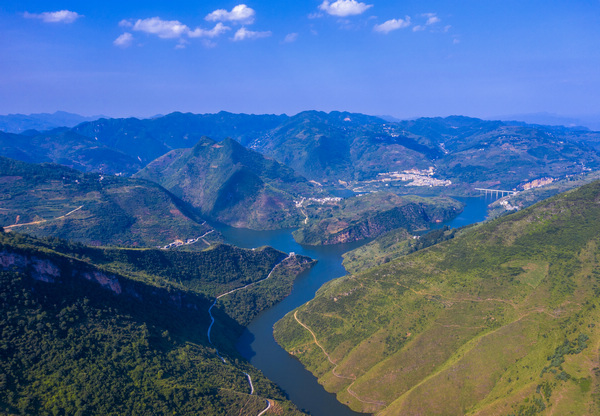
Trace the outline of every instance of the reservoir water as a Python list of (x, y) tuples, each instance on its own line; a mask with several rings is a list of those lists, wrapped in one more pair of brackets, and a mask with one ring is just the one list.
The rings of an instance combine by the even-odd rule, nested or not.
[[(306, 246), (296, 243), (291, 234), (292, 230), (260, 231), (219, 227), (227, 241), (240, 247), (251, 248), (268, 245), (285, 252), (293, 252), (310, 257), (319, 261), (314, 267), (297, 278), (291, 294), (280, 303), (257, 316), (249, 325), (237, 344), (238, 351), (254, 366), (259, 369), (270, 379), (281, 387), (296, 406), (314, 416), (357, 416), (362, 414), (353, 411), (337, 400), (334, 394), (326, 392), (313, 375), (305, 369), (297, 359), (290, 355), (275, 342), (272, 331), (274, 324), (292, 310), (314, 298), (316, 291), (325, 283), (335, 278), (343, 276), (346, 272), (342, 265), (342, 254), (366, 243), (366, 241), (329, 246)], [(457, 217), (445, 224), (455, 228), (482, 221), (486, 218), (487, 205), (495, 199), (482, 198), (456, 198), (466, 204), (464, 211)]]

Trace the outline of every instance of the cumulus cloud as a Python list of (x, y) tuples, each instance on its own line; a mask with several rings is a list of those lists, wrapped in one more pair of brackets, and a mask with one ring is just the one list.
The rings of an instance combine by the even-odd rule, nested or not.
[(209, 21), (232, 22), (247, 24), (251, 24), (254, 22), (255, 12), (252, 8), (249, 7), (244, 4), (236, 5), (230, 12), (224, 9), (219, 9), (214, 11), (206, 16), (205, 20)]
[(176, 20), (169, 21), (163, 20), (157, 16), (152, 18), (139, 19), (133, 23), (124, 19), (118, 24), (123, 27), (129, 27), (133, 30), (155, 35), (163, 39), (180, 39), (179, 45), (186, 45), (182, 40), (183, 37), (194, 38), (215, 38), (231, 29), (220, 22), (211, 29), (207, 29), (197, 28), (193, 30), (186, 25)]
[(38, 13), (40, 14), (26, 12), (22, 15), (26, 18), (31, 19), (39, 19), (45, 22), (50, 23), (73, 23), (79, 18), (83, 16), (75, 12), (67, 10), (61, 10), (59, 11)]
[(178, 38), (190, 31), (189, 27), (176, 20), (168, 21), (163, 20), (158, 17), (152, 17), (154, 18), (138, 19), (133, 26), (133, 30), (156, 35), (161, 38), (165, 39), (174, 38)]
[(200, 37), (209, 38), (213, 38), (217, 37), (231, 29), (230, 27), (226, 26), (220, 22), (215, 25), (213, 29), (208, 30), (197, 28), (193, 31), (189, 31), (188, 36), (191, 38), (196, 38)]
[(324, 0), (322, 4), (318, 8), (330, 15), (341, 17), (344, 17), (361, 14), (373, 6), (354, 0), (338, 0), (332, 3), (331, 4), (328, 0)]
[(381, 24), (374, 26), (374, 31), (387, 34), (387, 33), (410, 26), (411, 20), (409, 16), (406, 16), (405, 19), (392, 19), (385, 22)]
[(114, 45), (122, 48), (126, 48), (130, 47), (133, 41), (133, 36), (130, 32), (125, 32), (113, 41)]
[(298, 37), (298, 33), (290, 33), (286, 35), (283, 41), (285, 43), (291, 43), (296, 41)]
[(233, 38), (234, 41), (250, 40), (255, 39), (263, 38), (271, 36), (272, 33), (269, 31), (264, 31), (260, 32), (258, 31), (252, 31), (248, 30), (244, 27), (241, 27), (235, 34)]

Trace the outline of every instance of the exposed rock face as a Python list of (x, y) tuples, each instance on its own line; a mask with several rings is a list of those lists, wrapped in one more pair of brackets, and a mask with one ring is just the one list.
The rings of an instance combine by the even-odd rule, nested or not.
[(126, 277), (110, 273), (91, 266), (82, 261), (58, 257), (54, 258), (50, 253), (46, 259), (38, 255), (4, 249), (0, 253), (0, 269), (17, 271), (31, 276), (34, 280), (51, 284), (67, 284), (76, 280), (85, 280), (94, 283), (118, 296), (128, 296), (144, 302), (164, 305), (168, 304), (176, 307), (197, 310), (199, 304), (207, 302), (207, 298), (202, 295), (185, 293), (177, 290), (153, 287)]
[(122, 290), (121, 286), (117, 277), (113, 275), (108, 275), (104, 273), (97, 271), (83, 273), (83, 277), (91, 281), (95, 281), (105, 288), (110, 290), (116, 294), (121, 294)]

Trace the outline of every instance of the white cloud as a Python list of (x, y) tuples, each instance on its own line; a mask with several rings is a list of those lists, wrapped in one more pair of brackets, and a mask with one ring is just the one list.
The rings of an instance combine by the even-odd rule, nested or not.
[(60, 11), (38, 13), (40, 14), (26, 12), (22, 15), (26, 18), (31, 19), (39, 19), (45, 22), (50, 23), (72, 23), (78, 19), (83, 16), (75, 12), (67, 10), (62, 10)]
[(133, 41), (133, 37), (131, 33), (127, 32), (125, 32), (116, 39), (113, 42), (114, 45), (122, 48), (126, 48), (130, 47)]
[(215, 25), (213, 29), (208, 30), (197, 28), (193, 31), (188, 31), (188, 36), (191, 38), (196, 38), (200, 37), (209, 38), (213, 38), (217, 37), (231, 29), (230, 27), (226, 26), (220, 22)]
[(233, 38), (234, 41), (238, 41), (256, 39), (268, 37), (272, 34), (270, 31), (265, 31), (261, 32), (257, 31), (252, 31), (248, 30), (244, 27), (241, 27), (235, 34)]
[(178, 38), (190, 31), (189, 27), (176, 20), (168, 21), (163, 20), (158, 17), (152, 17), (154, 18), (138, 19), (133, 26), (133, 30), (157, 35), (159, 37), (165, 39), (174, 38)]
[(133, 26), (133, 24), (130, 20), (124, 19), (119, 22), (119, 27), (130, 28), (134, 27)]
[(291, 43), (296, 41), (298, 37), (298, 33), (290, 33), (286, 35), (283, 41), (285, 43)]
[(244, 4), (236, 5), (230, 12), (224, 9), (219, 9), (212, 12), (205, 17), (205, 20), (210, 21), (227, 21), (240, 23), (247, 24), (251, 24), (254, 22), (255, 12), (252, 8), (249, 7)]
[(324, 0), (322, 4), (319, 7), (319, 9), (331, 15), (340, 17), (344, 17), (354, 15), (358, 15), (363, 13), (374, 5), (368, 5), (364, 3), (353, 0), (338, 0), (332, 3), (331, 4), (328, 0)]
[[(155, 35), (163, 39), (180, 39), (179, 45), (186, 45), (182, 40), (183, 37), (194, 38), (213, 38), (217, 37), (231, 29), (220, 22), (216, 24), (214, 28), (208, 30), (200, 28), (192, 30), (186, 25), (176, 20), (170, 21), (163, 20), (158, 17), (139, 19), (133, 24), (125, 20), (120, 22), (119, 26), (129, 27), (133, 30)], [(180, 49), (182, 46), (178, 46)]]
[(432, 25), (441, 22), (441, 19), (434, 13), (426, 13), (421, 16), (426, 17), (427, 17), (426, 25)]
[(411, 20), (409, 16), (406, 16), (405, 19), (392, 19), (385, 22), (381, 24), (374, 26), (374, 30), (378, 32), (387, 34), (392, 31), (408, 27), (411, 23)]
[(412, 28), (413, 32), (422, 31), (426, 29), (427, 28), (423, 25), (417, 25)]

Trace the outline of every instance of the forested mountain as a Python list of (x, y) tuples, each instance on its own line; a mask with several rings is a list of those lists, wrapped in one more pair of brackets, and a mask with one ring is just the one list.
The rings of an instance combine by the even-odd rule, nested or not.
[(240, 142), (245, 143), (277, 126), (277, 125), (288, 116), (235, 114), (224, 112), (220, 112), (216, 114), (196, 114), (175, 112), (161, 117), (140, 120), (135, 118), (121, 119), (102, 119), (78, 125), (73, 130), (79, 134), (96, 139), (100, 143), (139, 159), (144, 165), (172, 150), (183, 148), (191, 148), (204, 136), (212, 137), (216, 140), (221, 140), (230, 137)]
[(107, 174), (115, 174), (119, 173), (132, 174), (143, 166), (139, 160), (120, 151), (102, 144), (94, 139), (79, 134), (68, 129), (61, 128), (42, 133), (35, 131), (30, 131), (19, 135), (0, 132), (0, 156), (8, 157), (30, 163), (42, 163), (51, 162), (61, 164), (85, 172), (101, 172)]
[[(274, 270), (294, 275), (310, 264), (309, 259), (296, 256), (293, 261), (283, 253), (271, 249), (243, 250), (227, 246), (216, 246), (204, 252), (194, 253), (155, 250), (97, 249), (54, 239), (40, 240), (17, 234), (0, 233), (0, 307), (1, 311), (0, 412), (11, 414), (167, 414), (256, 415), (266, 407), (269, 398), (277, 411), (289, 415), (301, 414), (285, 398), (279, 389), (237, 355), (233, 344), (243, 328), (227, 315), (220, 302), (211, 310), (215, 320), (211, 333), (212, 345), (207, 335), (211, 319), (208, 310), (214, 300), (214, 294), (266, 278)], [(231, 310), (244, 310), (255, 305), (252, 296), (232, 299)], [(272, 274), (266, 281), (271, 285), (259, 290), (263, 282), (253, 287), (267, 298), (280, 279)], [(289, 282), (281, 281), (284, 292)], [(261, 304), (254, 313), (269, 305)]]
[[(98, 245), (163, 246), (179, 239), (185, 241), (202, 236), (208, 241), (219, 241), (218, 235), (199, 215), (194, 209), (155, 183), (122, 177), (84, 173), (60, 165), (42, 164), (30, 164), (0, 157), (0, 225), (6, 229), (41, 236), (53, 236)], [(206, 248), (206, 241), (200, 240), (197, 244)]]
[(249, 147), (259, 151), (291, 167), (308, 178), (328, 184), (338, 185), (340, 180), (347, 182), (373, 178), (377, 173), (417, 168), (425, 169), (431, 165), (431, 160), (442, 154), (441, 150), (426, 138), (402, 134), (389, 123), (379, 118), (358, 114), (334, 112), (328, 113), (313, 111), (306, 111), (291, 117), (267, 135), (249, 143)]
[[(512, 189), (531, 180), (546, 176), (564, 177), (571, 174), (578, 174), (600, 166), (600, 157), (591, 145), (599, 141), (600, 134), (557, 127), (520, 125), (515, 126), (499, 121), (487, 121), (469, 117), (425, 118), (400, 122), (387, 122), (379, 118), (347, 113), (326, 113), (310, 111), (292, 117), (268, 135), (250, 143), (250, 147), (260, 151), (293, 168), (306, 177), (323, 183), (336, 184), (342, 179), (352, 188), (362, 181), (377, 179), (378, 173), (435, 167), (436, 178), (451, 180), (455, 185), (494, 187)], [(396, 188), (400, 192), (415, 191), (414, 186), (408, 189)]]
[(598, 350), (600, 331), (596, 328), (600, 312), (599, 292), (600, 288), (600, 181), (551, 198), (519, 212), (471, 228), (449, 240), (369, 269), (332, 281), (321, 288), (315, 299), (292, 312), (276, 325), (276, 339), (318, 377), (328, 390), (336, 392), (340, 400), (357, 410), (385, 415), (421, 415), (426, 414), (473, 415), (599, 414), (598, 390), (600, 385)]
[(416, 169), (425, 170), (432, 167), (433, 178), (452, 181), (451, 192), (464, 194), (477, 187), (517, 188), (532, 180), (548, 176), (560, 178), (600, 167), (600, 133), (557, 126), (530, 125), (520, 122), (489, 121), (461, 116), (422, 118), (406, 121), (387, 121), (377, 117), (354, 113), (306, 111), (293, 116), (279, 115), (253, 115), (225, 113), (209, 114), (174, 113), (150, 119), (102, 119), (83, 123), (71, 129), (57, 129), (43, 133), (32, 131), (16, 136), (0, 135), (0, 155), (30, 162), (56, 162), (85, 171), (132, 174), (153, 160), (175, 149), (192, 148), (204, 135), (218, 141), (229, 137), (294, 169), (298, 174), (332, 188), (378, 190), (390, 184), (395, 192), (439, 194), (447, 191), (445, 187), (417, 188), (406, 181), (383, 183), (380, 174)]
[(220, 142), (207, 138), (202, 138), (193, 148), (176, 150), (154, 161), (136, 175), (136, 177), (151, 180), (161, 185), (183, 200), (200, 209), (203, 214), (224, 223), (239, 227), (266, 229), (290, 227), (299, 224), (302, 217), (300, 212), (295, 206), (294, 200), (303, 197), (317, 196), (323, 194), (321, 188), (298, 175), (291, 169), (254, 151), (248, 149), (232, 139), (226, 139)]

